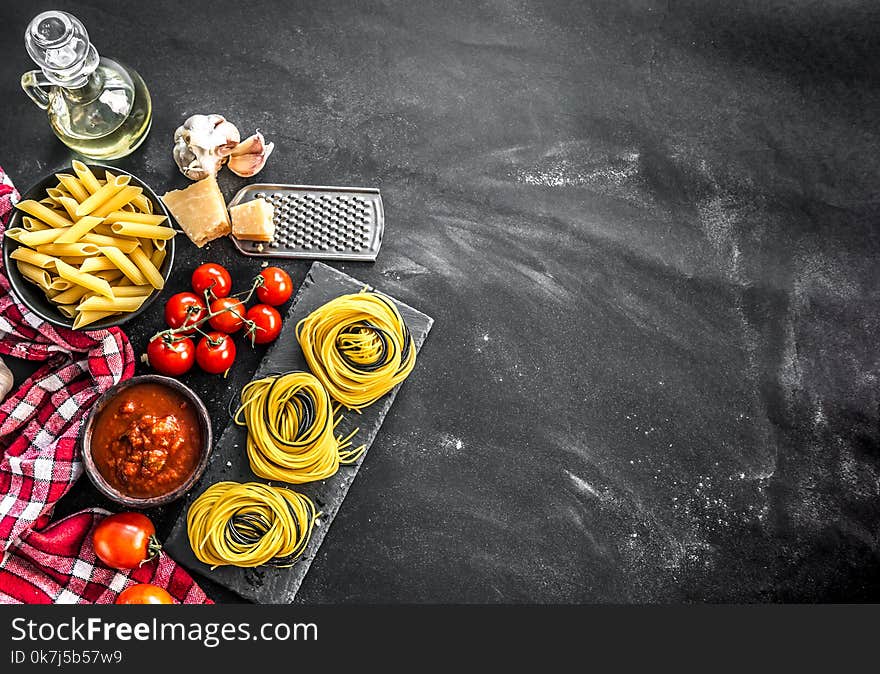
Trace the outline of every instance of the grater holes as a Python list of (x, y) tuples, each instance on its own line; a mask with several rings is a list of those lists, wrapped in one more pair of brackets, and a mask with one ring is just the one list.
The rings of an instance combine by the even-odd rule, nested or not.
[(275, 207), (275, 236), (267, 246), (274, 254), (317, 258), (353, 255), (363, 256), (375, 253), (378, 248), (378, 237), (375, 231), (379, 220), (378, 196), (366, 193), (343, 193), (319, 190), (310, 192), (303, 189), (279, 188), (250, 192), (247, 198), (264, 198)]

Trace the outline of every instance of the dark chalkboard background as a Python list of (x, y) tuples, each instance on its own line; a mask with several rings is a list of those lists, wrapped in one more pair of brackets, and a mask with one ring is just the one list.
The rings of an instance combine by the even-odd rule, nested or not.
[[(363, 2), (68, 2), (4, 2), (0, 15), (0, 161), (22, 187), (70, 158), (18, 86), (19, 73), (30, 67), (21, 38), (26, 23), (40, 8), (65, 7), (83, 20), (100, 52), (134, 64), (149, 84), (156, 108), (152, 136), (135, 155), (118, 163), (161, 191), (187, 184), (170, 159), (172, 130), (190, 113), (223, 112), (247, 134), (258, 126), (278, 147), (259, 181), (379, 186), (386, 208), (387, 234), (377, 263), (337, 266), (433, 316), (437, 321), (415, 377), (402, 389), (297, 597), (298, 602), (520, 602), (880, 600), (880, 450), (878, 446), (878, 221), (880, 9), (874, 2), (595, 2), (538, 0)], [(227, 381), (196, 374), (188, 378), (222, 425), (227, 402), (256, 369), (257, 354), (246, 354)], [(201, 252), (183, 243), (171, 288), (182, 286), (196, 260), (221, 260), (243, 284), (257, 266), (220, 240)], [(58, 507), (59, 514), (103, 502), (83, 479)], [(138, 352), (161, 323), (159, 304), (128, 331)], [(221, 184), (228, 198), (246, 182), (225, 171)], [(166, 534), (178, 511), (172, 505), (154, 514)], [(285, 264), (298, 283), (309, 264)], [(230, 594), (208, 585), (212, 598), (231, 601)]]

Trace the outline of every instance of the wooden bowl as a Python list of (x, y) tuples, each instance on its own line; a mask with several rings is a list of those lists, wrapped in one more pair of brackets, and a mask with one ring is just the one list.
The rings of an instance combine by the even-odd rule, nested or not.
[[(116, 384), (97, 399), (88, 413), (81, 427), (79, 437), (79, 446), (86, 474), (98, 490), (108, 498), (126, 507), (141, 509), (167, 504), (186, 494), (197, 482), (205, 470), (212, 448), (212, 431), (209, 413), (200, 398), (188, 387), (175, 379), (158, 375), (150, 374), (132, 378)], [(97, 418), (111, 400), (132, 386), (149, 383), (158, 384), (169, 388), (181, 394), (194, 406), (198, 418), (201, 437), (201, 444), (199, 460), (192, 474), (180, 485), (166, 494), (147, 498), (135, 497), (126, 494), (110, 484), (101, 474), (96, 465), (92, 453), (91, 442)]]

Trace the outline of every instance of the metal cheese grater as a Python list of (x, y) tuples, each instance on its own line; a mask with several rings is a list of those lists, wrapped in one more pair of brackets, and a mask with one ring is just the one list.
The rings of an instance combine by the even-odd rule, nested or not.
[(241, 240), (231, 237), (235, 246), (245, 255), (272, 257), (358, 261), (375, 261), (380, 248), (384, 229), (384, 211), (379, 189), (366, 188), (332, 187), (274, 184), (252, 184), (242, 188), (227, 206), (231, 207), (261, 197), (274, 206), (275, 233), (271, 243)]

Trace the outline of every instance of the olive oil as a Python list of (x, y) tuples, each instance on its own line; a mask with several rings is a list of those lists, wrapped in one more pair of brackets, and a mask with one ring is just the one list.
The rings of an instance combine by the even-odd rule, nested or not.
[(130, 154), (144, 141), (150, 129), (152, 118), (151, 99), (145, 83), (136, 71), (113, 59), (99, 57), (82, 24), (74, 17), (64, 12), (50, 11), (39, 15), (32, 20), (25, 34), (25, 42), (28, 52), (40, 69), (23, 74), (21, 83), (24, 90), (38, 106), (46, 110), (50, 125), (57, 137), (77, 153), (92, 159), (116, 159)]

